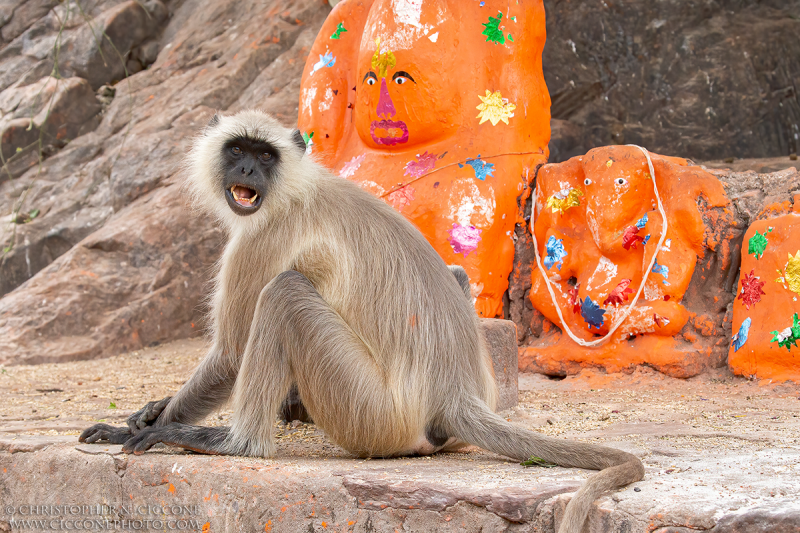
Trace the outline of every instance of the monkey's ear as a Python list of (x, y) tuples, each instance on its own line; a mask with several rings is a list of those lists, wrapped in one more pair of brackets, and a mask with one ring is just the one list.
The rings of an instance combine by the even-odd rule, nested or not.
[(207, 128), (211, 128), (216, 126), (219, 124), (220, 120), (219, 116), (215, 113), (207, 125)]
[(305, 152), (307, 148), (306, 143), (299, 129), (293, 132), (292, 136), (292, 140), (298, 147), (301, 151)]

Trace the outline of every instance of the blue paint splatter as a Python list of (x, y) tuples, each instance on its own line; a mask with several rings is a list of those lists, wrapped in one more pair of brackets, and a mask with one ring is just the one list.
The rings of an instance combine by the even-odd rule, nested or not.
[(651, 235), (646, 235), (644, 239), (643, 240), (642, 244), (643, 246), (647, 244), (651, 237)]
[(319, 55), (319, 61), (313, 65), (310, 75), (313, 75), (317, 71), (325, 67), (331, 67), (335, 65), (336, 59), (330, 51), (323, 55)]
[(588, 295), (581, 306), (581, 315), (585, 321), (589, 324), (590, 328), (600, 329), (604, 322), (604, 314), (607, 311), (591, 300)]
[(737, 351), (745, 344), (748, 338), (749, 331), (751, 324), (751, 318), (747, 317), (742, 323), (739, 329), (738, 333), (734, 334), (732, 338), (732, 347)]
[[(481, 180), (485, 180), (488, 177), (493, 177), (494, 167), (495, 165), (480, 159), (480, 154), (474, 159), (467, 159), (466, 164), (471, 166), (475, 173), (475, 177)], [(463, 168), (465, 165), (459, 162), (459, 167)]]
[(546, 244), (546, 250), (547, 254), (544, 260), (544, 264), (548, 270), (551, 269), (554, 264), (558, 263), (558, 270), (560, 270), (563, 262), (563, 258), (568, 255), (564, 248), (562, 239), (558, 239), (551, 235)]
[(643, 229), (646, 225), (648, 221), (648, 216), (646, 212), (645, 215), (638, 221), (637, 221), (636, 225), (639, 229)]
[(669, 285), (669, 282), (667, 281), (669, 274), (669, 268), (665, 265), (659, 265), (656, 260), (652, 269), (653, 273), (661, 274), (665, 278), (663, 282), (665, 285)]

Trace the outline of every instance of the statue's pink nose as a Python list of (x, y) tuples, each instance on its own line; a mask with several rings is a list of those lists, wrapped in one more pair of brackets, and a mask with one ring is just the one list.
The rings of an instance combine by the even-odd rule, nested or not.
[(389, 118), (395, 116), (396, 111), (391, 98), (389, 94), (386, 79), (382, 77), (379, 99), (377, 107), (377, 113), (379, 117)]

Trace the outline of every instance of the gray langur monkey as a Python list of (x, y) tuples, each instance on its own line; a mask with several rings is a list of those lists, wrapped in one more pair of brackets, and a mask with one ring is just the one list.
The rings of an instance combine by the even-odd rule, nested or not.
[[(602, 493), (644, 479), (643, 465), (635, 455), (611, 448), (553, 438), (513, 425), (494, 412), (498, 394), (491, 362), (469, 294), (469, 280), (462, 268), (449, 268), (417, 229), (394, 209), (348, 180), (336, 177), (306, 156), (302, 136), (259, 111), (244, 111), (232, 116), (215, 116), (194, 144), (188, 159), (189, 186), (196, 204), (215, 215), (229, 234), (213, 293), (211, 317), (212, 347), (192, 376), (174, 397), (150, 403), (129, 418), (126, 429), (97, 424), (82, 433), (80, 441), (122, 443), (124, 452), (140, 454), (159, 442), (203, 453), (269, 457), (274, 455), (273, 422), (293, 384), (310, 416), (331, 440), (358, 457), (383, 457), (430, 453), (473, 445), (520, 461), (535, 456), (562, 466), (602, 470), (586, 482), (568, 503), (559, 533), (581, 532), (592, 502)], [(228, 400), (234, 411), (232, 427), (192, 426)]]

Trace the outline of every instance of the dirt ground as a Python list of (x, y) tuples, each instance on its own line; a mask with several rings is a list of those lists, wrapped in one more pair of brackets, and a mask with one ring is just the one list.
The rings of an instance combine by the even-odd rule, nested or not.
[[(630, 374), (607, 374), (591, 371), (559, 380), (533, 374), (520, 375), (519, 406), (505, 412), (508, 419), (550, 435), (598, 441), (621, 439), (645, 449), (652, 448), (652, 440), (663, 449), (705, 449), (722, 446), (728, 449), (800, 446), (800, 385), (789, 383), (754, 382), (734, 376), (722, 369), (687, 380), (670, 378), (651, 370), (642, 369)], [(126, 417), (147, 402), (174, 394), (206, 353), (206, 340), (189, 339), (106, 359), (56, 364), (0, 368), (0, 433), (8, 437), (15, 435), (78, 435), (81, 430), (98, 421), (122, 425)], [(342, 451), (332, 444), (312, 425), (297, 424), (293, 427), (277, 424), (279, 442), (293, 443), (292, 452), (341, 455)], [(229, 425), (231, 412), (223, 409), (207, 418), (208, 425)]]

